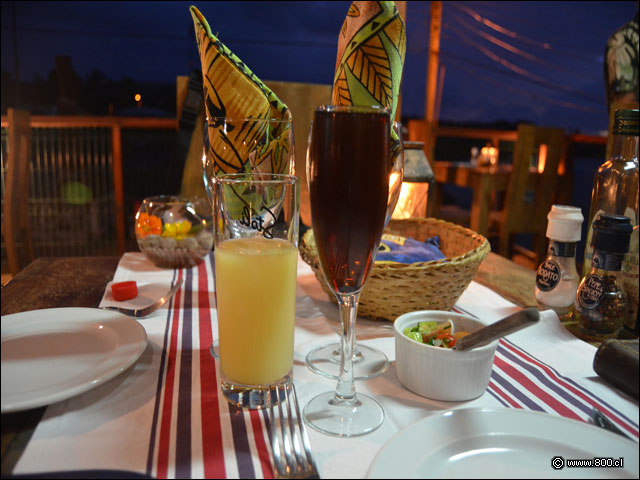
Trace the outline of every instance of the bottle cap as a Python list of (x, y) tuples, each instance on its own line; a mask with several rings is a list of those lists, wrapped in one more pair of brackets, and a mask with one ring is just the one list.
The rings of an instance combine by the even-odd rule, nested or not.
[(581, 237), (581, 227), (583, 220), (583, 216), (580, 208), (571, 206), (557, 205), (553, 205), (547, 216), (548, 220), (546, 235), (549, 239), (562, 242), (578, 242)]
[(609, 253), (615, 253), (622, 254), (627, 252), (629, 248), (630, 238), (633, 228), (628, 217), (623, 216), (599, 214), (593, 224), (593, 230), (592, 245), (594, 249)]
[(614, 114), (614, 120), (612, 134), (631, 135), (639, 136), (639, 109), (625, 109), (623, 110), (616, 110)]

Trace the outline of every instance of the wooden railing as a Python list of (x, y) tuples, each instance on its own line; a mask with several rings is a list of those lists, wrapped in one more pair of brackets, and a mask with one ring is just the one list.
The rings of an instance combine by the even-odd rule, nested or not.
[[(31, 117), (31, 128), (57, 128), (61, 129), (72, 128), (94, 128), (99, 127), (111, 129), (111, 149), (113, 170), (114, 206), (115, 211), (116, 241), (118, 253), (122, 254), (126, 250), (123, 175), (122, 142), (122, 129), (143, 129), (172, 130), (177, 131), (178, 123), (176, 118), (152, 118), (130, 117), (100, 116), (48, 116), (36, 115)], [(5, 129), (8, 125), (7, 117), (3, 115), (1, 121), (1, 126)]]
[[(430, 161), (447, 160), (461, 160), (457, 158), (445, 159), (437, 158), (435, 145), (440, 138), (479, 139), (489, 141), (494, 146), (499, 146), (501, 142), (509, 142), (513, 144), (517, 141), (517, 130), (503, 130), (478, 128), (439, 126), (434, 129), (435, 137), (432, 143), (433, 151), (428, 151), (429, 142), (425, 138), (427, 130), (425, 120), (421, 119), (408, 120), (408, 140), (425, 142), (425, 152)], [(561, 189), (559, 185), (558, 201), (565, 202), (571, 201), (573, 187), (574, 161), (575, 146), (579, 144), (600, 145), (606, 146), (608, 137), (602, 136), (579, 134), (566, 134), (566, 151), (557, 172), (565, 178)]]
[[(502, 130), (478, 128), (439, 126), (435, 128), (436, 142), (438, 137), (450, 137), (465, 138), (486, 139), (494, 145), (498, 145), (500, 141), (510, 141), (515, 142), (517, 139), (517, 130)], [(607, 136), (602, 136), (579, 134), (566, 134), (567, 141), (571, 144), (581, 143), (607, 145)], [(420, 141), (425, 141), (426, 129), (426, 125), (424, 120), (409, 120), (408, 125), (408, 132), (409, 140)]]
[[(136, 129), (169, 130), (177, 131), (178, 123), (176, 118), (151, 118), (100, 116), (46, 116), (36, 115), (31, 117), (32, 128), (60, 129), (85, 128), (106, 128), (111, 130), (111, 151), (116, 242), (118, 254), (123, 254), (126, 248), (126, 226), (123, 181), (123, 166), (122, 129)], [(439, 126), (436, 130), (437, 137), (453, 137), (479, 139), (486, 139), (497, 145), (501, 141), (514, 142), (517, 138), (517, 132), (492, 129), (471, 128)], [(578, 134), (568, 134), (567, 139), (571, 145), (581, 143), (606, 145), (606, 137)], [(424, 140), (424, 120), (410, 120), (408, 124), (409, 140)], [(2, 128), (7, 128), (7, 116), (2, 116)]]

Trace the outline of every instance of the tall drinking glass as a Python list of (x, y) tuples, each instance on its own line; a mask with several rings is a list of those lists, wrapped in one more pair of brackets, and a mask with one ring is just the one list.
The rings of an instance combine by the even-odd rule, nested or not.
[(342, 340), (340, 370), (335, 391), (325, 393), (313, 398), (304, 408), (304, 417), (309, 425), (324, 433), (340, 436), (354, 436), (366, 434), (378, 428), (384, 419), (384, 412), (377, 400), (362, 394), (356, 394), (353, 373), (354, 330), (359, 296), (372, 264), (383, 232), (388, 199), (389, 181), (390, 118), (388, 109), (368, 107), (319, 106), (315, 111), (311, 132), (307, 169), (310, 191), (312, 225), (320, 263), (325, 279), (337, 298), (340, 310)]
[[(204, 128), (203, 143), (202, 172), (205, 189), (210, 205), (214, 209), (214, 188), (217, 178), (225, 174), (240, 173), (264, 173), (293, 175), (295, 170), (295, 154), (292, 118), (250, 118), (239, 116), (227, 116), (225, 117), (207, 117)], [(219, 358), (219, 341), (215, 340), (209, 350), (214, 357)]]
[[(404, 151), (402, 129), (400, 122), (393, 122), (393, 130), (396, 134), (391, 143), (388, 178), (389, 186), (385, 223), (386, 227), (397, 204), (402, 185), (404, 168)], [(354, 380), (359, 381), (371, 379), (383, 374), (390, 364), (386, 355), (379, 349), (357, 343), (356, 337), (353, 353), (353, 364)], [(314, 372), (331, 379), (338, 379), (341, 357), (341, 346), (338, 342), (319, 346), (310, 351), (305, 358), (305, 363)]]
[(290, 383), (293, 357), (299, 225), (299, 178), (294, 176), (260, 173), (228, 174), (217, 177), (214, 185), (215, 245), (215, 277), (222, 393), (231, 404), (252, 409), (267, 407), (275, 386)]
[(208, 117), (205, 122), (203, 144), (204, 150), (202, 159), (204, 185), (210, 202), (212, 202), (213, 185), (218, 176), (228, 173), (252, 173), (295, 174), (295, 154), (292, 118), (255, 118), (233, 117)]

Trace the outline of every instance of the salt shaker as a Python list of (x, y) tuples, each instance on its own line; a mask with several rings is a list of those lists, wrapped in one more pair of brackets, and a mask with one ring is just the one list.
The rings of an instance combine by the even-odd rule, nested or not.
[(581, 209), (571, 206), (553, 205), (547, 217), (548, 221), (546, 235), (549, 240), (548, 254), (545, 260), (541, 263), (536, 272), (535, 297), (541, 309), (551, 308), (561, 317), (569, 315), (574, 302), (575, 296), (579, 281), (579, 277), (577, 273), (575, 257), (576, 253), (576, 245), (581, 237), (581, 227), (583, 220)]

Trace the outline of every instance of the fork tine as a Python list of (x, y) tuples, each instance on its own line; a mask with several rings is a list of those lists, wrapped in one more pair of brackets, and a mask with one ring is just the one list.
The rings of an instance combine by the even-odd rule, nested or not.
[(291, 387), (291, 395), (293, 404), (295, 408), (295, 413), (302, 445), (305, 454), (303, 458), (303, 463), (306, 463), (306, 469), (311, 471), (312, 475), (317, 475), (317, 469), (310, 448), (310, 444), (308, 436), (300, 410), (295, 387), (292, 382)]
[(269, 409), (271, 429), (270, 435), (276, 478), (318, 478), (317, 469), (313, 460), (306, 431), (300, 412), (294, 385), (290, 385), (275, 388), (275, 400), (272, 395)]
[[(275, 402), (273, 396), (273, 392), (270, 393), (269, 400), (269, 409), (270, 431), (270, 435), (272, 454), (277, 477), (281, 477), (284, 470), (282, 463), (282, 460), (278, 435), (278, 429), (276, 426), (276, 419), (274, 406)], [(277, 399), (278, 393), (277, 386), (275, 392)]]
[(293, 451), (295, 455), (296, 466), (298, 470), (304, 469), (303, 463), (302, 454), (300, 450), (300, 440), (297, 435), (292, 412), (291, 407), (291, 401), (289, 396), (289, 392), (290, 388), (285, 388), (285, 398), (287, 423), (288, 429)]
[(292, 447), (295, 448), (294, 440), (292, 435), (293, 431), (293, 426), (291, 422), (291, 415), (287, 392), (288, 388), (285, 384), (282, 391), (283, 395), (279, 399), (280, 426), (283, 439), (283, 444), (285, 457), (287, 461), (288, 471), (290, 475), (298, 470), (298, 464), (297, 459), (292, 452)]

